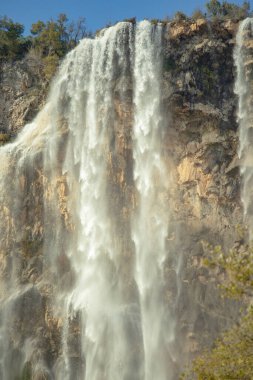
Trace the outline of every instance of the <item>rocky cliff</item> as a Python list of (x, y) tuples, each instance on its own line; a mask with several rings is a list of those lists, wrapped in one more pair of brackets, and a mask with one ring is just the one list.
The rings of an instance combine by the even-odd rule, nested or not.
[[(180, 312), (183, 326), (188, 326), (188, 344), (186, 350), (198, 351), (203, 344), (209, 344), (219, 331), (228, 327), (239, 308), (220, 298), (216, 289), (217, 278), (220, 274), (210, 272), (202, 265), (203, 261), (202, 240), (230, 248), (236, 240), (236, 226), (243, 223), (240, 196), (239, 160), (237, 156), (238, 138), (236, 117), (237, 101), (234, 91), (235, 70), (233, 60), (233, 52), (237, 25), (230, 22), (214, 24), (208, 24), (202, 19), (194, 23), (172, 24), (165, 35), (164, 60), (164, 104), (172, 116), (173, 129), (168, 132), (168, 150), (174, 159), (172, 164), (175, 181), (178, 185), (173, 196), (175, 200), (175, 220), (179, 223), (184, 242), (180, 241), (177, 252), (182, 254), (182, 281)], [(193, 315), (186, 310), (195, 303)]]
[[(237, 101), (234, 91), (235, 72), (233, 54), (237, 25), (230, 21), (211, 23), (201, 19), (195, 21), (173, 22), (164, 26), (163, 43), (163, 74), (162, 95), (164, 111), (168, 116), (168, 126), (164, 139), (164, 153), (172, 179), (169, 194), (174, 203), (171, 212), (171, 233), (167, 244), (177, 257), (178, 269), (169, 259), (165, 267), (165, 276), (167, 283), (167, 302), (172, 303), (177, 299), (174, 311), (177, 321), (176, 333), (178, 344), (176, 349), (183, 354), (185, 363), (206, 345), (210, 345), (219, 332), (229, 327), (238, 316), (239, 306), (221, 298), (215, 286), (223, 274), (208, 270), (203, 264), (202, 240), (228, 247), (232, 246), (236, 239), (236, 226), (243, 222), (240, 194), (239, 160), (237, 156), (238, 138), (236, 115)], [(28, 329), (32, 328), (48, 366), (52, 367), (61, 353), (60, 336), (63, 327), (60, 320), (51, 315), (51, 293), (53, 289), (53, 273), (46, 267), (47, 285), (41, 283), (43, 263), (42, 245), (46, 226), (43, 226), (43, 208), (42, 189), (45, 184), (41, 155), (37, 155), (31, 165), (27, 165), (19, 181), (19, 189), (22, 193), (22, 207), (19, 215), (10, 215), (8, 203), (1, 207), (6, 233), (5, 252), (1, 252), (1, 275), (8, 278), (11, 264), (8, 255), (17, 236), (18, 226), (25, 225), (26, 237), (19, 240), (15, 253), (21, 263), (19, 275), (21, 282), (27, 284), (27, 290), (20, 298), (14, 317), (17, 329), (12, 331), (12, 343), (16, 350), (22, 345)], [(14, 136), (27, 122), (31, 121), (45, 101), (46, 88), (40, 73), (39, 63), (26, 59), (19, 62), (2, 64), (0, 82), (2, 96), (0, 100), (1, 119), (0, 124), (2, 143)], [(116, 151), (122, 160), (111, 158), (111, 166), (114, 177), (111, 185), (113, 194), (128, 181), (130, 189), (132, 179), (123, 177), (122, 166), (131, 167), (131, 149), (129, 145), (132, 117), (132, 104), (131, 99), (132, 83), (127, 84), (124, 101), (117, 95), (117, 84), (115, 88), (115, 107), (117, 115), (114, 127)], [(50, 186), (54, 186), (61, 211), (62, 227), (67, 231), (72, 228), (68, 223), (67, 189), (64, 177), (59, 177), (47, 187), (47, 197), (54, 191)], [(78, 314), (71, 322), (71, 360), (81, 367)], [(62, 273), (61, 286), (68, 286), (73, 280), (68, 260), (63, 251), (58, 260), (58, 270)], [(113, 197), (111, 202), (123, 202), (122, 210), (127, 214), (131, 196), (125, 191), (123, 200)], [(182, 363), (174, 362), (176, 374), (182, 369)], [(180, 286), (176, 286), (176, 272), (180, 275)], [(27, 310), (27, 314), (18, 315), (17, 309)], [(15, 164), (9, 174), (15, 176)], [(33, 322), (30, 327), (29, 322), (31, 313)], [(32, 170), (35, 164), (36, 171)]]
[(35, 116), (42, 107), (43, 106), (48, 88), (48, 84), (43, 75), (42, 70), (43, 65), (39, 57), (31, 54), (27, 54), (26, 58), (20, 61), (8, 62), (2, 62), (0, 66), (0, 88), (1, 92), (0, 109), (1, 114), (0, 129), (2, 136), (2, 140), (15, 136), (19, 130), (23, 128), (24, 125), (32, 121)]

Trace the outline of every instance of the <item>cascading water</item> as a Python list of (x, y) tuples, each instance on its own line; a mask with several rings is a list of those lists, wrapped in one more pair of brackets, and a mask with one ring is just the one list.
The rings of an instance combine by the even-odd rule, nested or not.
[(149, 380), (156, 379), (162, 380), (169, 379), (171, 375), (168, 363), (171, 356), (169, 352), (169, 343), (173, 336), (173, 332), (168, 324), (172, 322), (169, 317), (170, 313), (167, 307), (165, 296), (165, 288), (163, 272), (167, 253), (166, 246), (166, 239), (168, 235), (168, 223), (169, 219), (168, 200), (169, 174), (165, 166), (162, 153), (162, 145), (164, 129), (164, 121), (162, 109), (162, 95), (161, 91), (162, 65), (161, 51), (162, 45), (162, 27), (158, 26), (155, 31), (148, 22), (142, 22), (137, 27), (135, 45), (135, 65), (134, 69), (135, 85), (134, 101), (135, 107), (135, 114), (133, 134), (133, 153), (135, 166), (134, 175), (139, 198), (137, 213), (134, 217), (133, 226), (133, 238), (136, 249), (136, 262), (135, 277), (139, 288), (142, 318), (142, 326), (145, 360), (145, 379)]
[(252, 239), (253, 227), (253, 154), (253, 110), (253, 84), (252, 55), (253, 33), (253, 19), (247, 18), (240, 24), (236, 40), (236, 46), (234, 54), (234, 58), (237, 71), (237, 76), (235, 86), (235, 92), (238, 96), (239, 101), (238, 108), (239, 138), (240, 145), (239, 148), (239, 153), (242, 181), (242, 191), (241, 196), (244, 208), (245, 217), (249, 228), (250, 239)]
[[(172, 348), (175, 322), (167, 302), (163, 270), (168, 250), (166, 244), (169, 225), (169, 177), (162, 146), (166, 123), (162, 109), (161, 83), (162, 79), (162, 27), (145, 21), (135, 25), (124, 22), (101, 32), (100, 36), (93, 40), (85, 39), (65, 59), (53, 84), (47, 104), (32, 124), (26, 127), (15, 142), (1, 149), (1, 171), (3, 179), (1, 194), (7, 206), (3, 209), (2, 236), (8, 236), (8, 245), (4, 239), (1, 243), (1, 256), (4, 250), (12, 252), (6, 256), (6, 276), (2, 276), (0, 348), (1, 379), (8, 380), (29, 374), (31, 378), (103, 380), (169, 380), (175, 378), (172, 364), (175, 360)], [(12, 335), (19, 318), (22, 322), (18, 340)], [(37, 301), (33, 309), (35, 315), (29, 315), (29, 306), (28, 298)], [(28, 265), (26, 279), (20, 277), (21, 268)], [(15, 185), (10, 185), (9, 177), (15, 178)], [(39, 263), (41, 270), (37, 273), (34, 269)], [(14, 357), (19, 359), (13, 367)], [(53, 349), (48, 353), (49, 343)]]
[[(71, 99), (76, 94), (86, 93), (86, 98), (77, 105), (75, 100), (70, 102), (68, 113), (70, 132), (65, 162), (63, 166), (68, 178), (70, 192), (74, 191), (74, 183), (78, 183), (75, 226), (77, 230), (75, 235), (74, 244), (70, 246), (69, 256), (76, 275), (76, 282), (73, 290), (67, 298), (68, 307), (77, 312), (81, 312), (82, 318), (82, 328), (81, 345), (86, 364), (85, 375), (86, 379), (116, 379), (119, 375), (124, 379), (134, 379), (139, 377), (131, 347), (131, 336), (140, 334), (135, 323), (135, 309), (134, 300), (128, 301), (125, 279), (121, 274), (124, 263), (124, 252), (121, 246), (121, 240), (125, 238), (115, 231), (115, 223), (121, 224), (120, 205), (113, 205), (113, 210), (110, 209), (110, 196), (113, 196), (110, 180), (112, 154), (116, 153), (114, 143), (115, 138), (112, 126), (116, 117), (116, 110), (114, 104), (114, 94), (116, 81), (118, 88), (118, 97), (124, 97), (124, 83), (127, 73), (131, 68), (131, 53), (129, 49), (133, 35), (132, 25), (125, 23), (109, 29), (98, 39), (94, 41), (87, 40), (83, 42), (84, 46), (80, 47), (87, 53), (87, 47), (92, 48), (81, 67), (78, 61), (73, 64), (74, 70), (84, 70), (88, 77), (74, 83), (71, 79), (71, 86), (69, 90)], [(83, 107), (83, 115), (77, 112), (76, 107)], [(71, 178), (73, 174), (77, 176)]]

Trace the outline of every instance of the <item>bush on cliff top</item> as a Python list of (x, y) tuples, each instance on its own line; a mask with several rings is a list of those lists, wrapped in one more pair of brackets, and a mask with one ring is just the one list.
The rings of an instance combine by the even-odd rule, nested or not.
[(212, 18), (227, 19), (232, 19), (236, 21), (242, 20), (243, 19), (249, 16), (250, 10), (250, 4), (248, 1), (244, 1), (244, 3), (240, 6), (234, 3), (230, 3), (226, 1), (210, 0), (206, 5), (207, 13), (208, 17)]
[(250, 16), (250, 4), (247, 0), (240, 6), (234, 3), (231, 3), (227, 1), (210, 0), (205, 6), (207, 12), (205, 13), (198, 9), (194, 11), (191, 17), (187, 17), (184, 13), (180, 12), (176, 12), (174, 16), (174, 21), (178, 22), (185, 21), (189, 21), (198, 19), (203, 18), (207, 18), (212, 21), (219, 20), (223, 20), (230, 19), (237, 22), (245, 18)]
[(31, 43), (29, 38), (24, 38), (23, 36), (24, 28), (22, 24), (13, 22), (11, 19), (6, 17), (0, 17), (0, 61), (5, 60), (11, 60), (19, 58), (22, 58), (27, 51)]
[(44, 56), (52, 55), (56, 55), (60, 57), (64, 56), (67, 52), (77, 45), (78, 41), (88, 35), (85, 24), (85, 18), (80, 18), (75, 22), (70, 22), (65, 14), (59, 14), (57, 21), (51, 20), (45, 23), (40, 20), (32, 25), (31, 32), (33, 36), (33, 46), (42, 51)]
[[(0, 61), (13, 60), (20, 59), (32, 48), (37, 55), (42, 61), (45, 67), (44, 72), (46, 78), (50, 79), (58, 66), (60, 59), (70, 50), (75, 47), (80, 39), (91, 34), (86, 31), (85, 20), (81, 18), (75, 22), (70, 22), (65, 14), (60, 14), (57, 19), (44, 22), (40, 20), (33, 24), (31, 30), (31, 36), (23, 37), (24, 25), (15, 22), (6, 16), (0, 18)], [(182, 12), (177, 12), (174, 17), (174, 20), (180, 22), (195, 20), (199, 18), (207, 17), (212, 20), (221, 19), (231, 19), (238, 21), (250, 15), (250, 5), (247, 0), (240, 6), (226, 1), (210, 0), (206, 5), (207, 14), (203, 14), (200, 10), (194, 12), (191, 19)]]
[(46, 23), (40, 20), (32, 25), (31, 32), (33, 36), (32, 44), (34, 49), (38, 51), (38, 54), (42, 56), (45, 68), (44, 73), (47, 79), (50, 79), (55, 72), (59, 64), (60, 59), (69, 51), (77, 45), (78, 41), (88, 35), (85, 24), (84, 18), (80, 18), (77, 22), (70, 22), (65, 14), (59, 14), (57, 21), (51, 20)]
[(65, 14), (60, 14), (56, 20), (51, 20), (45, 23), (40, 20), (32, 25), (31, 32), (31, 36), (27, 37), (23, 36), (24, 30), (24, 26), (5, 16), (0, 18), (0, 61), (13, 60), (22, 58), (31, 48), (43, 62), (45, 78), (50, 79), (58, 66), (60, 59), (69, 51), (76, 46), (79, 40), (89, 34), (86, 30), (85, 21), (83, 17), (74, 22), (70, 22)]

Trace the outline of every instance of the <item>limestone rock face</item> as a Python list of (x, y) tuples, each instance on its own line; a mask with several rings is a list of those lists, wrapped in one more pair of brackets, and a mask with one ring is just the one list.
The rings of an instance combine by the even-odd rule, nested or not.
[(42, 65), (40, 60), (28, 56), (21, 61), (1, 63), (0, 68), (0, 90), (1, 94), (0, 105), (0, 112), (1, 116), (0, 123), (0, 133), (7, 133), (13, 136), (26, 124), (31, 121), (42, 107), (44, 103), (48, 85), (45, 81), (42, 74)]
[(232, 302), (221, 299), (216, 287), (220, 274), (211, 272), (204, 267), (202, 241), (206, 241), (215, 245), (220, 244), (226, 247), (231, 247), (236, 239), (236, 225), (243, 223), (242, 208), (240, 197), (239, 159), (237, 155), (238, 143), (238, 135), (236, 119), (237, 98), (234, 94), (234, 85), (235, 71), (233, 59), (234, 38), (238, 26), (230, 21), (223, 24), (207, 24), (203, 22), (195, 24), (185, 22), (183, 26), (175, 25), (168, 26), (164, 47), (164, 106), (171, 118), (168, 122), (167, 145), (168, 156), (172, 158), (171, 166), (175, 187), (172, 191), (175, 225), (180, 226), (177, 232), (183, 238), (173, 247), (182, 259), (181, 275), (182, 285), (178, 303), (179, 329), (178, 334), (185, 336), (181, 341), (189, 342), (181, 349), (186, 350), (191, 355), (198, 352), (203, 346), (211, 343), (219, 331), (226, 329), (237, 315), (239, 307)]
[[(236, 226), (243, 223), (243, 217), (240, 193), (239, 161), (237, 156), (238, 140), (236, 117), (237, 100), (233, 92), (235, 71), (233, 60), (234, 37), (238, 26), (229, 20), (223, 24), (211, 24), (201, 19), (194, 22), (172, 23), (165, 26), (163, 46), (163, 105), (168, 121), (164, 143), (164, 154), (167, 160), (168, 174), (173, 179), (170, 191), (171, 229), (167, 247), (180, 257), (180, 286), (177, 295), (175, 289), (175, 270), (171, 269), (171, 262), (166, 263), (165, 274), (168, 284), (168, 303), (177, 300), (175, 311), (177, 322), (176, 333), (182, 344), (178, 349), (190, 358), (200, 352), (204, 345), (211, 344), (219, 332), (229, 327), (238, 315), (239, 305), (221, 298), (216, 286), (222, 274), (208, 270), (203, 264), (204, 253), (201, 240), (231, 248), (236, 238)], [(20, 241), (18, 254), (22, 263), (21, 280), (28, 285), (27, 292), (19, 300), (38, 313), (34, 334), (44, 347), (46, 360), (52, 365), (60, 354), (59, 339), (62, 321), (53, 319), (50, 310), (50, 296), (53, 291), (53, 278), (49, 278), (45, 286), (40, 286), (43, 261), (41, 246), (44, 238), (42, 188), (43, 174), (41, 164), (42, 158), (38, 157), (37, 171), (27, 179), (25, 174), (20, 180), (20, 189), (24, 194), (26, 206), (19, 217), (27, 232), (27, 241)], [(46, 90), (37, 63), (25, 61), (3, 64), (1, 68), (0, 87), (1, 92), (0, 107), (0, 131), (4, 134), (14, 134), (32, 119), (44, 103)], [(113, 131), (116, 154), (108, 158), (111, 177), (112, 202), (122, 202), (122, 213), (129, 219), (129, 209), (134, 208), (135, 200), (132, 190), (133, 179), (124, 177), (132, 165), (131, 129), (133, 113), (132, 98), (132, 83), (128, 85), (124, 102), (117, 96), (117, 84), (115, 88), (115, 100), (116, 120)], [(67, 230), (72, 228), (68, 218), (66, 186), (64, 176), (54, 180), (63, 223)], [(9, 214), (8, 204), (1, 204), (0, 209), (5, 226), (6, 237), (0, 236), (10, 242), (18, 237), (12, 236), (15, 216)], [(62, 285), (67, 286), (72, 280), (68, 261), (63, 251), (59, 256), (59, 268), (62, 272)], [(5, 252), (0, 252), (0, 276), (6, 276), (8, 271), (8, 250), (12, 246), (7, 244)], [(73, 321), (73, 361), (78, 357), (78, 322)], [(20, 323), (21, 329), (15, 338), (22, 345), (27, 314)], [(53, 190), (48, 186), (48, 198)], [(123, 194), (124, 199), (119, 200), (119, 194)], [(34, 298), (37, 303), (32, 305)]]
[(197, 33), (207, 31), (208, 25), (207, 21), (204, 19), (198, 19), (194, 22), (186, 22), (188, 21), (175, 22), (171, 23), (169, 30), (169, 35), (170, 39), (179, 39), (180, 37), (191, 36), (192, 36)]

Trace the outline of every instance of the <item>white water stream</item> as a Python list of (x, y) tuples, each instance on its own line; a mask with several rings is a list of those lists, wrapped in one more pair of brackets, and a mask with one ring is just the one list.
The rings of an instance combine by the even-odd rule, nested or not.
[(170, 339), (174, 339), (170, 329), (171, 321), (169, 317), (169, 311), (167, 307), (163, 271), (167, 253), (166, 248), (166, 240), (168, 233), (169, 211), (168, 191), (169, 187), (169, 174), (166, 169), (163, 158), (162, 145), (165, 124), (162, 111), (161, 90), (162, 66), (161, 52), (162, 46), (162, 27), (158, 26), (154, 32), (151, 25), (146, 21), (137, 26), (135, 45), (135, 64), (134, 68), (135, 86), (134, 100), (135, 108), (135, 114), (133, 134), (134, 177), (138, 194), (138, 202), (137, 213), (134, 217), (132, 233), (136, 249), (136, 261), (135, 276), (140, 294), (143, 339), (145, 359), (145, 380), (157, 379), (161, 380), (170, 379), (170, 371), (168, 364)]
[[(20, 379), (25, 363), (31, 363), (32, 379), (38, 379), (42, 375), (48, 379), (72, 380), (170, 380), (175, 376), (171, 364), (174, 360), (171, 345), (175, 338), (174, 322), (167, 303), (163, 269), (168, 253), (166, 247), (170, 210), (168, 195), (169, 174), (164, 161), (162, 144), (166, 125), (162, 109), (162, 26), (144, 21), (135, 25), (124, 22), (101, 32), (95, 40), (85, 39), (65, 59), (53, 84), (47, 104), (31, 125), (26, 126), (15, 141), (0, 150), (2, 175), (1, 202), (5, 202), (9, 225), (2, 223), (2, 233), (9, 236), (1, 240), (1, 253), (8, 244), (11, 263), (10, 276), (2, 278), (0, 343), (1, 379), (6, 380)], [(43, 263), (41, 275), (30, 281), (20, 279), (20, 241), (26, 241), (28, 232), (33, 245), (38, 236), (43, 236), (43, 255), (39, 256)], [(40, 304), (46, 317), (38, 328), (33, 314), (23, 318), (25, 303), (17, 310), (16, 301), (27, 289), (35, 292), (34, 298), (38, 299), (42, 291), (43, 297)], [(55, 359), (48, 359), (40, 340), (44, 330), (51, 327), (59, 333), (60, 348), (50, 353)], [(14, 323), (20, 331), (20, 340), (15, 341), (9, 332), (15, 330)], [(19, 220), (26, 205), (30, 222)], [(31, 198), (36, 206), (33, 214), (29, 213)], [(47, 307), (41, 306), (48, 295), (52, 298)], [(41, 205), (41, 215), (36, 217), (38, 201)], [(27, 182), (26, 196), (20, 185)], [(8, 180), (15, 174), (14, 186)], [(39, 227), (43, 216), (43, 232)], [(19, 358), (13, 366), (15, 356)], [(46, 342), (53, 339), (51, 334)], [(22, 265), (28, 265), (25, 259)], [(43, 200), (39, 200), (42, 192)]]
[(235, 84), (235, 92), (238, 96), (239, 101), (237, 117), (238, 115), (239, 133), (239, 154), (242, 182), (242, 188), (241, 197), (243, 204), (246, 223), (248, 224), (249, 228), (250, 239), (252, 240), (253, 228), (253, 77), (252, 62), (253, 32), (253, 19), (247, 18), (240, 24), (236, 40), (236, 46), (234, 54), (234, 58), (237, 71), (236, 83)]

